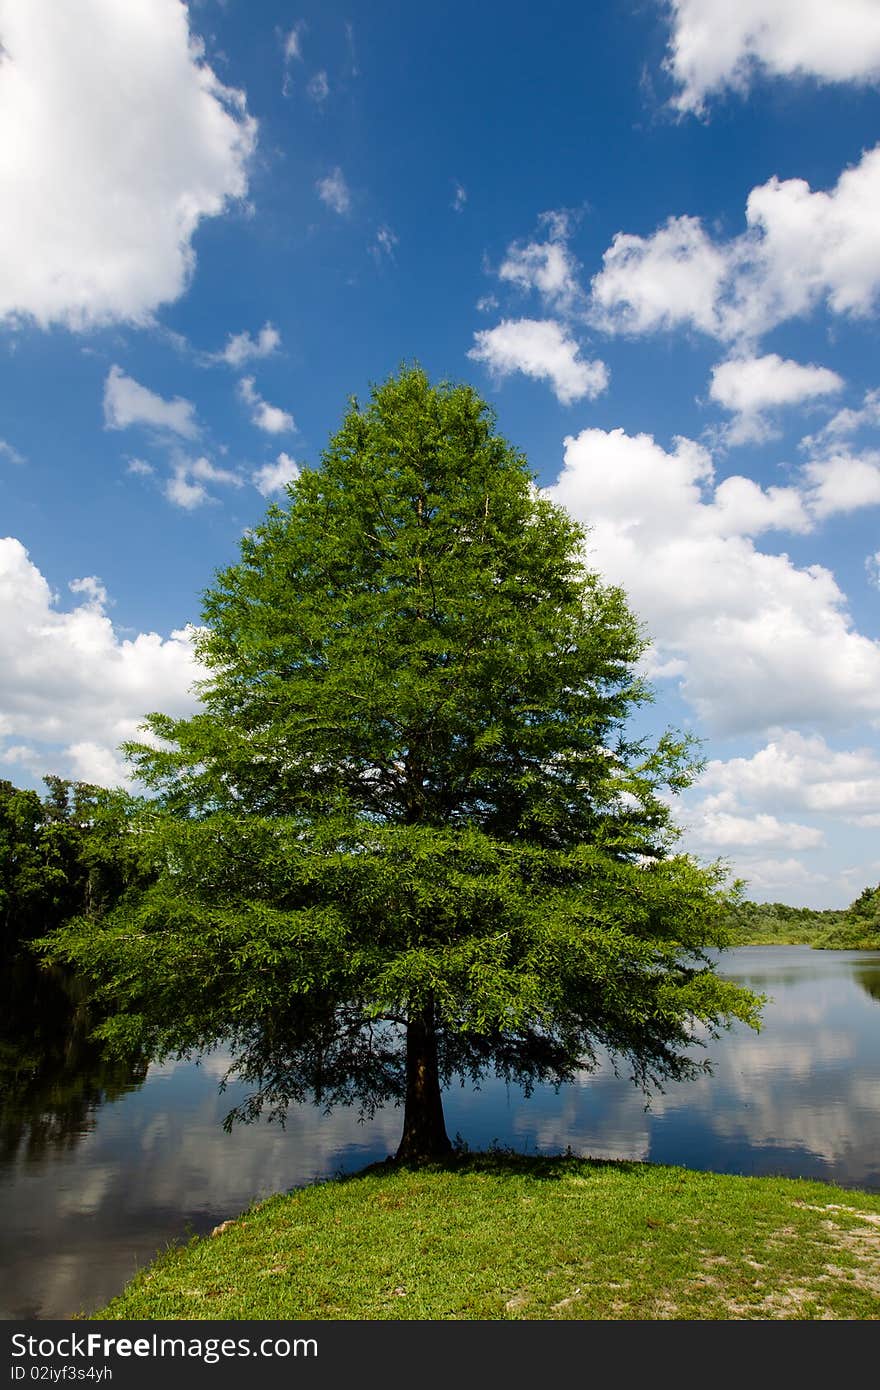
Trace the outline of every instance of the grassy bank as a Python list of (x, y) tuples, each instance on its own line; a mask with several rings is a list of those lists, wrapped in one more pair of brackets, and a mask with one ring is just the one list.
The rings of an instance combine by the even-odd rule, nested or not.
[(351, 1177), (312, 1186), (260, 1203), (215, 1235), (169, 1250), (94, 1317), (105, 1319), (874, 1319), (880, 1317), (880, 1197), (809, 1181), (718, 1175), (653, 1165), (488, 1154), (463, 1157), (441, 1167), (415, 1170), (380, 1164)]

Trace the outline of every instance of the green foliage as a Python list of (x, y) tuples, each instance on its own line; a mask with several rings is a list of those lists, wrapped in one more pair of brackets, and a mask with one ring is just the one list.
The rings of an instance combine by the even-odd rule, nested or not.
[(819, 910), (792, 907), (781, 903), (760, 903), (744, 900), (730, 909), (728, 920), (732, 941), (738, 944), (808, 944), (819, 949), (880, 949), (880, 888), (866, 888), (846, 910)]
[(829, 924), (828, 928), (814, 944), (823, 949), (880, 949), (880, 885), (874, 888), (866, 887), (841, 917), (839, 922)]
[(538, 493), (524, 459), (495, 432), (492, 414), (469, 387), (431, 384), (414, 368), (375, 389), (367, 406), (352, 405), (317, 469), (304, 469), (289, 495), (242, 543), (240, 562), (220, 573), (204, 602), (202, 710), (189, 720), (150, 715), (150, 741), (127, 750), (155, 802), (129, 804), (129, 841), (138, 847), (140, 882), (98, 926), (75, 923), (54, 937), (52, 953), (94, 976), (121, 1006), (106, 1035), (168, 1051), (198, 1049), (225, 1035), (235, 1045), (235, 1070), (256, 1086), (247, 1113), (310, 1096), (371, 1106), (407, 1095), (405, 1130), (436, 1101), (423, 1152), (445, 1144), (436, 1077), (477, 1076), (488, 1066), (521, 1079), (568, 1079), (606, 1045), (644, 1087), (691, 1074), (695, 1019), (715, 1030), (735, 1016), (756, 1025), (759, 1000), (713, 974), (703, 949), (723, 941), (721, 875), (677, 854), (666, 796), (689, 784), (696, 767), (690, 742), (667, 734), (654, 746), (627, 736), (626, 719), (650, 697), (634, 667), (646, 644), (622, 594), (585, 568), (582, 529)]
[(128, 851), (126, 838), (120, 835), (119, 813), (124, 801), (92, 785), (46, 776), (47, 794), (41, 799), (36, 791), (17, 789), (9, 781), (0, 781), (0, 951), (7, 954), (19, 944), (56, 927), (72, 915), (100, 915), (120, 893), (127, 872), (124, 860)]

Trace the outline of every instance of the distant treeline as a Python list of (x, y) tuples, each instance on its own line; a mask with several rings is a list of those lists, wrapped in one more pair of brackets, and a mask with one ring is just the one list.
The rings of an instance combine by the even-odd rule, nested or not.
[(117, 900), (131, 874), (131, 850), (121, 832), (118, 796), (94, 785), (47, 776), (44, 780), (48, 790), (42, 797), (35, 790), (17, 788), (7, 781), (0, 779), (0, 953), (7, 957), (21, 943), (43, 935), (73, 916), (99, 916)]
[(782, 903), (761, 903), (745, 900), (730, 912), (731, 937), (734, 944), (807, 944), (820, 949), (880, 949), (880, 885), (874, 888), (866, 887), (855, 901), (846, 909), (822, 910), (792, 907)]

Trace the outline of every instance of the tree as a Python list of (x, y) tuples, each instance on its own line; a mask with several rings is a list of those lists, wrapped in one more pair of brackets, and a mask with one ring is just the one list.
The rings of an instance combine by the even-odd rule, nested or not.
[(88, 914), (105, 905), (121, 887), (122, 865), (111, 867), (118, 858), (119, 840), (110, 808), (114, 804), (112, 795), (93, 785), (46, 776), (47, 793), (41, 799), (37, 791), (20, 789), (0, 779), (0, 952), (7, 954), (17, 949), (21, 943), (47, 931), (76, 914)]
[(523, 457), (496, 433), (492, 412), (468, 386), (432, 385), (416, 367), (403, 370), (350, 409), (317, 468), (304, 468), (283, 508), (274, 505), (206, 595), (198, 652), (206, 670), (199, 713), (186, 720), (151, 714), (148, 741), (126, 750), (151, 797), (132, 804), (130, 823), (152, 876), (99, 924), (75, 924), (54, 937), (50, 950), (96, 978), (118, 1011), (104, 1033), (120, 1043), (185, 1054), (225, 1037), (234, 1050), (234, 1071), (256, 1088), (235, 1118), (310, 1097), (329, 1104), (356, 1101), (367, 1111), (390, 1100), (405, 1102), (399, 1159), (418, 1162), (448, 1152), (440, 1088), (454, 1076), (477, 1078), (488, 1069), (531, 1085), (537, 1078), (565, 1082), (607, 1047), (646, 1089), (706, 1068), (692, 1059), (697, 1022), (712, 1032), (738, 1018), (756, 1025), (760, 1000), (714, 975), (706, 949), (723, 941), (723, 873), (672, 852), (675, 835), (665, 797), (687, 785), (696, 771), (690, 743), (667, 733), (653, 746), (626, 734), (626, 718), (650, 696), (634, 667), (646, 644), (623, 595), (585, 568), (583, 530), (539, 493)]

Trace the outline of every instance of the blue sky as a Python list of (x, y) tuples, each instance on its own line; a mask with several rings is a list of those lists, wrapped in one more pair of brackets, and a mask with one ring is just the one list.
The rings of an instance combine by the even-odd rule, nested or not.
[(148, 710), (192, 710), (189, 626), (200, 619), (200, 594), (301, 463), (315, 463), (347, 405), (405, 361), (419, 360), (432, 377), (471, 382), (496, 408), (500, 431), (525, 452), (543, 487), (589, 526), (593, 566), (626, 589), (653, 642), (645, 662), (657, 692), (647, 727), (684, 727), (704, 740), (705, 773), (676, 805), (686, 847), (706, 859), (725, 858), (755, 898), (840, 907), (880, 876), (880, 527), (880, 4), (868, 0), (640, 0), (425, 6), (226, 0), (0, 0), (0, 776), (35, 787), (47, 771), (112, 784), (126, 775), (116, 750)]

